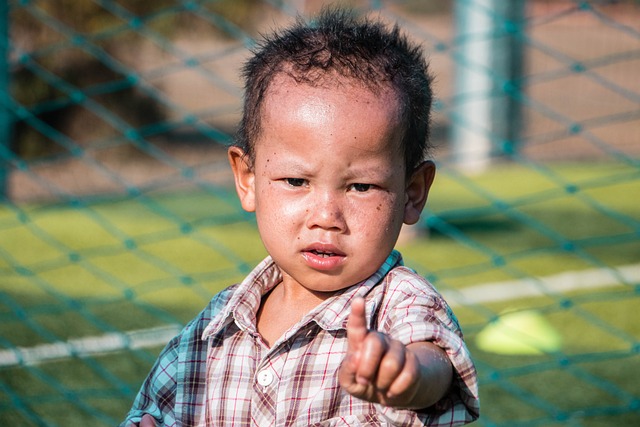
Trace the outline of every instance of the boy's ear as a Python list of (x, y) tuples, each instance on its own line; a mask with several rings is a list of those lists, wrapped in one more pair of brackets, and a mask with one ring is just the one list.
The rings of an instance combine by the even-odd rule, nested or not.
[(416, 169), (407, 183), (405, 193), (404, 222), (409, 225), (417, 223), (427, 200), (429, 191), (434, 179), (436, 170), (435, 163), (431, 161), (423, 161)]
[(252, 168), (250, 166), (244, 152), (241, 148), (232, 145), (228, 150), (228, 157), (233, 173), (235, 182), (236, 190), (242, 206), (244, 210), (251, 212), (255, 211), (255, 175)]

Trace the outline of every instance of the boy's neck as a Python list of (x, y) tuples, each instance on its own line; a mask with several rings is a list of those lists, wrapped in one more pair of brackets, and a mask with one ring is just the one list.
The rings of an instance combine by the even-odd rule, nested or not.
[(270, 347), (287, 331), (296, 324), (308, 313), (329, 297), (335, 294), (335, 292), (321, 293), (317, 293), (304, 289), (298, 289), (298, 287), (288, 286), (284, 283), (280, 283), (269, 292), (263, 296), (260, 306), (257, 313), (256, 326), (266, 345)]

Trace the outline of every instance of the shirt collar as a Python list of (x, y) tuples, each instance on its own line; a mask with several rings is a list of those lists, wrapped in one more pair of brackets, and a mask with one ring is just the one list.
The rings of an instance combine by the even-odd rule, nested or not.
[(240, 329), (252, 334), (257, 334), (256, 323), (256, 314), (261, 302), (262, 296), (271, 290), (282, 281), (282, 276), (280, 270), (275, 264), (272, 258), (268, 256), (253, 269), (245, 278), (242, 282), (226, 291), (232, 291), (228, 301), (220, 312), (212, 314), (212, 318), (208, 325), (203, 332), (203, 340), (218, 333), (225, 325), (234, 320)]
[[(229, 300), (222, 311), (213, 315), (209, 325), (205, 328), (202, 338), (206, 339), (216, 334), (229, 322), (234, 321), (240, 329), (252, 334), (257, 334), (256, 323), (256, 314), (263, 296), (282, 281), (282, 274), (269, 255), (239, 284), (234, 288)], [(323, 302), (307, 314), (300, 322), (299, 326), (313, 321), (326, 330), (345, 329), (351, 302), (355, 297), (364, 297), (394, 268), (403, 264), (402, 257), (398, 251), (393, 250), (378, 270), (368, 278), (357, 284), (347, 288)], [(375, 311), (375, 307), (367, 307), (367, 318)]]
[[(357, 284), (347, 288), (340, 293), (328, 299), (311, 311), (306, 317), (310, 321), (314, 321), (321, 327), (326, 330), (334, 330), (345, 329), (350, 310), (351, 303), (355, 298), (360, 297), (365, 298), (377, 284), (381, 282), (393, 268), (403, 265), (401, 254), (397, 251), (393, 250), (377, 271), (368, 278)], [(370, 328), (372, 320), (370, 315), (376, 311), (375, 301), (368, 301), (366, 309), (366, 314)]]

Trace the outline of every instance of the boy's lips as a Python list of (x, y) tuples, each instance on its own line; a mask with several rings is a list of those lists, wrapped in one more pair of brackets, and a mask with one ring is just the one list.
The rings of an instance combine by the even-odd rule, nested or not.
[(330, 270), (340, 265), (346, 257), (346, 254), (334, 246), (326, 244), (315, 244), (302, 249), (302, 254), (308, 265), (313, 268), (319, 270)]

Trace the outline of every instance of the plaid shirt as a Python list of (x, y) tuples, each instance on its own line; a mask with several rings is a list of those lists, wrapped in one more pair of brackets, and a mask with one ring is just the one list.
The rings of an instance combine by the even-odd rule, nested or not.
[[(206, 309), (167, 345), (145, 381), (123, 426), (139, 422), (144, 413), (152, 414), (163, 426), (411, 426), (415, 425), (454, 426), (468, 423), (478, 418), (479, 408), (476, 373), (456, 319), (445, 301), (427, 281), (402, 265), (401, 255), (394, 250), (380, 269), (368, 279), (326, 300), (310, 312), (269, 348), (261, 339), (256, 328), (256, 315), (262, 296), (281, 281), (281, 274), (270, 258), (264, 259), (244, 281), (217, 294)], [(448, 395), (431, 408), (415, 411), (392, 408), (363, 401), (347, 394), (339, 386), (337, 372), (346, 352), (346, 324), (352, 299), (359, 296), (365, 298), (370, 329), (377, 329), (404, 343), (431, 341), (445, 350), (455, 370), (454, 383)]]

